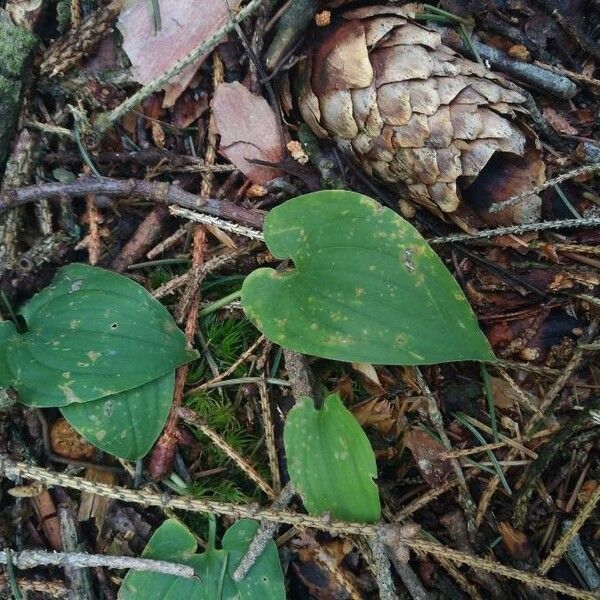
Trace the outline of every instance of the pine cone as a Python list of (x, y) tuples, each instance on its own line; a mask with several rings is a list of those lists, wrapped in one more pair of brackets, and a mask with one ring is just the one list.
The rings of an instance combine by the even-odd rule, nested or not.
[[(461, 200), (462, 190), (471, 185), (495, 153), (511, 153), (515, 162), (534, 164), (517, 187), (508, 185), (507, 196), (529, 189), (543, 178), (543, 165), (514, 119), (516, 112), (524, 113), (525, 98), (518, 88), (480, 65), (462, 57), (443, 44), (440, 34), (414, 22), (415, 4), (401, 7), (379, 6), (355, 9), (343, 13), (339, 23), (324, 30), (325, 39), (310, 51), (306, 60), (299, 64), (296, 80), (296, 96), (302, 116), (314, 133), (321, 138), (330, 137), (370, 175), (391, 184), (403, 184), (412, 200), (439, 215), (446, 214), (467, 231), (483, 224), (474, 207)], [(530, 209), (540, 203), (528, 197), (529, 214), (512, 211), (507, 220), (521, 222), (534, 218)], [(527, 161), (515, 161), (514, 156), (524, 157), (528, 151)], [(483, 221), (500, 222), (491, 217)]]

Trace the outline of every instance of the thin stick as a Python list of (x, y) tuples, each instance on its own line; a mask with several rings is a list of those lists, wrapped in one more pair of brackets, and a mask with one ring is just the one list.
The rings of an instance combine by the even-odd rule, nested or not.
[[(172, 497), (168, 495), (136, 490), (94, 482), (61, 473), (53, 473), (26, 463), (13, 461), (5, 454), (0, 454), (0, 467), (7, 478), (21, 477), (42, 482), (47, 486), (55, 485), (117, 499), (121, 501), (147, 506), (168, 507), (200, 513), (211, 512), (236, 518), (262, 519), (272, 522), (312, 528), (334, 534), (366, 536), (382, 536), (388, 527), (398, 527), (394, 524), (368, 524), (334, 521), (327, 517), (318, 517), (296, 513), (291, 511), (276, 511), (258, 508), (252, 505), (242, 505), (185, 497)], [(597, 600), (592, 593), (550, 580), (525, 571), (510, 568), (499, 563), (423, 540), (403, 539), (403, 543), (413, 550), (443, 556), (454, 562), (467, 565), (523, 582), (527, 584), (542, 587), (584, 600)]]
[(544, 575), (560, 561), (563, 555), (567, 550), (569, 545), (578, 533), (593, 512), (600, 499), (600, 486), (598, 486), (584, 506), (572, 524), (557, 542), (552, 550), (539, 567), (539, 573)]
[[(203, 268), (203, 276), (215, 271), (219, 268), (257, 249), (262, 245), (258, 242), (252, 242), (244, 246), (241, 246), (235, 249), (228, 250), (204, 263)], [(160, 299), (173, 293), (185, 285), (194, 272), (191, 270), (173, 279), (156, 289), (152, 294), (154, 298)]]
[[(103, 567), (114, 569), (132, 569), (138, 571), (146, 571), (155, 572), (187, 578), (194, 578), (194, 569), (189, 566), (170, 562), (124, 556), (99, 555), (75, 552), (51, 552), (36, 550), (24, 550), (19, 552), (10, 551), (13, 563), (18, 569), (27, 569), (45, 565), (80, 568)], [(7, 551), (0, 551), (0, 564), (7, 564)]]
[(213, 430), (191, 409), (184, 407), (178, 407), (178, 416), (191, 425), (197, 428), (207, 437), (211, 440), (213, 444), (217, 447), (233, 461), (248, 477), (251, 480), (271, 499), (276, 496), (276, 492), (248, 462), (239, 453), (223, 440), (221, 436)]
[(168, 211), (174, 216), (187, 219), (194, 222), (213, 226), (221, 229), (250, 239), (263, 241), (264, 237), (261, 231), (230, 222), (213, 216), (204, 214), (177, 206), (171, 206)]
[[(241, 581), (262, 554), (267, 545), (268, 541), (272, 539), (280, 524), (266, 522), (261, 523), (246, 552), (235, 571), (232, 578), (237, 582)], [(282, 488), (279, 494), (272, 504), (272, 508), (277, 509), (285, 508), (290, 502), (295, 492), (292, 484), (290, 482)]]
[[(421, 389), (427, 401), (427, 411), (430, 420), (447, 451), (452, 451), (451, 443), (444, 428), (443, 419), (431, 390), (422, 375), (417, 366), (414, 370), (417, 383)], [(476, 507), (473, 501), (470, 493), (460, 464), (457, 459), (449, 459), (459, 485), (459, 490), (458, 499), (464, 511), (468, 530), (470, 535), (474, 535), (476, 530), (475, 523), (475, 517)]]
[(511, 568), (497, 562), (461, 552), (434, 542), (420, 539), (406, 539), (402, 542), (411, 549), (436, 556), (440, 555), (453, 562), (467, 565), (473, 568), (519, 581), (526, 585), (554, 591), (570, 597), (585, 600), (597, 600), (596, 595), (592, 592), (580, 589), (539, 576), (529, 572)]
[(17, 206), (44, 199), (59, 200), (68, 197), (83, 197), (90, 193), (99, 195), (143, 198), (161, 204), (180, 206), (236, 222), (257, 229), (262, 229), (264, 216), (261, 212), (241, 207), (231, 202), (210, 198), (202, 199), (197, 195), (188, 192), (173, 184), (132, 179), (122, 180), (107, 178), (102, 179), (83, 177), (76, 181), (67, 183), (47, 183), (6, 190), (0, 197), (0, 211)]
[(543, 183), (525, 192), (512, 197), (505, 201), (492, 206), (489, 211), (491, 213), (499, 212), (509, 207), (519, 203), (531, 195), (539, 193), (541, 191), (559, 184), (565, 181), (585, 174), (592, 173), (596, 171), (600, 171), (600, 163), (594, 163), (594, 164), (582, 166), (562, 174), (554, 178), (547, 180)]
[(554, 229), (588, 227), (595, 227), (600, 225), (600, 218), (596, 217), (588, 217), (590, 218), (557, 220), (494, 228), (496, 229), (483, 230), (473, 234), (455, 234), (427, 239), (428, 243), (432, 245), (457, 242), (464, 242), (478, 240), (512, 234), (518, 235), (519, 234), (534, 231), (541, 231)]
[(371, 537), (366, 541), (371, 551), (371, 557), (370, 566), (377, 583), (379, 590), (379, 596), (380, 600), (397, 600), (397, 595), (393, 579), (391, 573), (391, 564), (384, 543), (377, 537)]
[(277, 491), (281, 490), (281, 479), (279, 471), (279, 466), (275, 438), (275, 432), (266, 379), (264, 377), (259, 379), (258, 385), (260, 400), (261, 415), (265, 432), (265, 440), (271, 475), (273, 486)]
[(250, 0), (252, 1), (226, 24), (214, 34), (203, 42), (185, 57), (180, 60), (170, 69), (158, 78), (144, 86), (137, 92), (111, 111), (100, 114), (95, 120), (94, 125), (97, 132), (103, 134), (117, 121), (131, 110), (135, 108), (144, 100), (156, 91), (160, 89), (174, 77), (201, 57), (212, 52), (217, 45), (240, 23), (247, 17), (254, 13), (261, 6), (262, 0)]
[(189, 396), (210, 388), (214, 386), (214, 384), (227, 378), (244, 362), (249, 358), (252, 354), (266, 339), (264, 335), (261, 335), (230, 367), (209, 381), (192, 388), (186, 392), (186, 396)]

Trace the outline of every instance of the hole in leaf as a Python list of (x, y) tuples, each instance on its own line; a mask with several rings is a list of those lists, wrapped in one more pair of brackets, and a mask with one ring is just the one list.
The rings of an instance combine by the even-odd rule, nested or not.
[(118, 328), (118, 323), (114, 322), (110, 325), (110, 327), (113, 331), (114, 330)]

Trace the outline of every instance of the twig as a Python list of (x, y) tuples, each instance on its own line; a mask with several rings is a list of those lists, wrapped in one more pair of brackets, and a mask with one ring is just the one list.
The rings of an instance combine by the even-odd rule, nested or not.
[(473, 234), (456, 234), (428, 239), (428, 243), (432, 245), (457, 242), (464, 242), (489, 238), (512, 234), (516, 235), (532, 231), (536, 232), (553, 229), (589, 227), (595, 227), (600, 225), (600, 217), (587, 217), (589, 218), (556, 220), (495, 228), (496, 229), (483, 230)]
[[(568, 547), (566, 552), (569, 559), (574, 564), (589, 588), (597, 591), (600, 587), (600, 574), (595, 565), (590, 559), (584, 548), (579, 535), (575, 535)], [(563, 529), (567, 529), (571, 526), (571, 521), (566, 521), (563, 525)]]
[(248, 477), (251, 480), (270, 498), (274, 498), (277, 495), (273, 489), (247, 460), (228, 444), (214, 431), (191, 409), (184, 407), (178, 407), (178, 413), (179, 417), (202, 432), (218, 448), (236, 464)]
[(147, 257), (150, 261), (176, 244), (187, 235), (188, 231), (187, 225), (184, 225), (177, 230), (172, 234), (163, 240), (146, 253), (146, 259)]
[[(207, 261), (203, 266), (204, 276), (231, 262), (259, 248), (262, 244), (258, 242), (252, 242), (244, 246), (241, 246), (235, 249), (227, 250), (221, 254)], [(173, 293), (185, 285), (187, 281), (192, 275), (192, 269), (190, 271), (172, 279), (170, 281), (156, 289), (152, 294), (157, 299), (161, 298)]]
[(264, 237), (261, 231), (226, 221), (222, 219), (193, 211), (177, 206), (170, 206), (169, 211), (172, 215), (192, 221), (213, 226), (218, 228), (250, 239), (263, 241)]
[(597, 600), (596, 595), (592, 592), (575, 588), (566, 584), (556, 582), (529, 572), (511, 568), (497, 562), (461, 552), (434, 542), (420, 539), (408, 539), (403, 542), (412, 549), (435, 556), (440, 555), (455, 563), (467, 565), (473, 568), (519, 581), (527, 585), (557, 592), (573, 598), (584, 600)]
[(180, 206), (236, 222), (257, 229), (262, 229), (264, 215), (258, 211), (246, 209), (231, 202), (211, 198), (201, 199), (197, 195), (189, 193), (175, 185), (164, 182), (152, 182), (134, 179), (121, 180), (108, 178), (81, 178), (74, 182), (66, 183), (48, 183), (21, 187), (17, 189), (5, 190), (0, 199), (0, 211), (46, 198), (50, 200), (59, 200), (65, 197), (83, 197), (91, 193), (108, 196), (138, 197), (161, 204)]
[[(278, 528), (280, 524), (264, 521), (262, 521), (259, 528), (251, 542), (246, 552), (235, 571), (233, 575), (234, 581), (238, 582), (242, 580), (256, 561), (262, 554), (269, 540), (271, 540)], [(272, 509), (281, 509), (286, 507), (290, 502), (295, 492), (292, 484), (290, 482), (282, 488), (279, 494), (272, 503)]]
[(536, 65), (546, 70), (551, 71), (555, 73), (563, 75), (578, 82), (595, 87), (600, 87), (600, 80), (577, 73), (564, 68), (551, 65), (535, 60), (537, 61), (533, 61)]
[(370, 537), (367, 541), (371, 551), (371, 558), (370, 565), (376, 580), (379, 590), (379, 596), (380, 600), (397, 600), (398, 597), (392, 577), (390, 561), (384, 543), (377, 537)]
[(141, 258), (156, 242), (160, 238), (169, 218), (168, 212), (164, 206), (160, 205), (154, 207), (145, 217), (139, 225), (131, 238), (121, 250), (121, 251), (111, 263), (111, 268), (118, 272), (122, 272)]
[[(498, 49), (472, 39), (471, 41), (473, 48), (489, 65), (514, 77), (520, 81), (559, 98), (566, 99), (572, 98), (577, 92), (577, 88), (574, 83), (567, 78), (532, 64), (516, 60)], [(461, 38), (452, 28), (438, 28), (441, 32), (444, 43), (458, 51), (472, 56), (473, 54)]]
[[(58, 512), (60, 524), (60, 537), (62, 544), (62, 550), (66, 553), (77, 553), (84, 550), (78, 539), (78, 534), (71, 507), (63, 504), (58, 506)], [(93, 600), (92, 584), (89, 570), (65, 564), (64, 567), (66, 577), (69, 583), (71, 597), (81, 600)]]
[[(170, 562), (124, 556), (117, 556), (90, 554), (85, 553), (51, 552), (36, 550), (25, 550), (18, 552), (10, 551), (15, 566), (20, 569), (27, 569), (45, 565), (52, 565), (77, 568), (87, 568), (99, 566), (114, 569), (130, 569), (141, 571), (157, 572), (187, 578), (191, 578), (195, 576), (193, 568), (189, 566)], [(7, 551), (0, 551), (0, 564), (7, 564)]]
[(279, 470), (279, 465), (275, 440), (275, 432), (267, 385), (265, 377), (259, 379), (258, 384), (261, 414), (265, 435), (265, 440), (270, 471), (271, 471), (271, 478), (274, 488), (278, 493), (281, 489), (281, 478)]
[(597, 410), (600, 405), (600, 399), (595, 400), (591, 399), (586, 406), (568, 421), (562, 424), (560, 428), (546, 444), (538, 450), (538, 458), (528, 465), (523, 476), (523, 484), (516, 494), (512, 519), (516, 528), (521, 529), (525, 520), (528, 502), (535, 489), (537, 482), (556, 454), (573, 434), (589, 423), (591, 410)]
[[(417, 366), (414, 370), (417, 383), (425, 397), (427, 401), (427, 411), (430, 420), (447, 451), (452, 451), (452, 447), (444, 427), (443, 418), (438, 408), (436, 400)], [(459, 485), (459, 490), (458, 499), (465, 513), (465, 517), (469, 533), (472, 537), (476, 532), (475, 517), (476, 507), (473, 501), (460, 465), (457, 459), (449, 459)]]
[(95, 129), (100, 134), (105, 133), (111, 126), (128, 112), (136, 107), (145, 99), (153, 93), (161, 88), (188, 66), (197, 61), (200, 57), (209, 53), (235, 28), (235, 24), (240, 23), (247, 17), (254, 13), (261, 6), (262, 0), (251, 0), (251, 2), (246, 6), (234, 17), (211, 37), (205, 40), (189, 54), (180, 60), (169, 70), (153, 81), (147, 84), (114, 109), (99, 115), (94, 122)]
[(186, 396), (194, 394), (210, 388), (214, 384), (225, 379), (230, 375), (244, 362), (249, 358), (252, 354), (266, 339), (264, 335), (261, 335), (247, 350), (243, 352), (237, 360), (226, 370), (216, 376), (212, 379), (191, 389), (186, 392)]
[[(305, 515), (286, 510), (278, 511), (263, 509), (250, 505), (243, 505), (167, 495), (103, 484), (60, 473), (53, 473), (41, 468), (32, 466), (26, 463), (13, 461), (5, 454), (0, 454), (0, 467), (6, 476), (11, 478), (18, 477), (39, 481), (48, 486), (56, 485), (81, 491), (85, 491), (139, 505), (178, 509), (201, 513), (211, 512), (236, 518), (263, 519), (270, 522), (309, 527), (333, 534), (367, 536), (381, 536), (387, 527), (397, 527), (397, 525), (373, 524), (334, 521), (327, 518)], [(532, 585), (552, 590), (581, 600), (597, 600), (592, 593), (544, 578), (525, 571), (511, 568), (496, 562), (423, 540), (407, 539), (402, 542), (411, 549), (436, 555), (440, 554), (456, 563), (464, 564)]]
[(286, 368), (293, 395), (296, 401), (304, 396), (312, 397), (317, 406), (322, 400), (322, 396), (318, 388), (312, 379), (312, 374), (309, 367), (307, 358), (303, 355), (284, 347), (283, 352)]
[(544, 419), (544, 415), (536, 405), (533, 402), (529, 396), (502, 367), (498, 367), (498, 370), (501, 376), (509, 385), (514, 393), (517, 400), (526, 410), (538, 416), (539, 418)]
[[(195, 275), (187, 279), (185, 291), (180, 300), (177, 312), (177, 321), (182, 323), (185, 319), (185, 332), (188, 343), (193, 345), (198, 327), (198, 321), (200, 302), (200, 285), (203, 278), (203, 266), (205, 261), (206, 229), (202, 224), (194, 225), (192, 265), (191, 272)], [(167, 475), (172, 469), (178, 445), (178, 425), (179, 415), (178, 411), (183, 401), (185, 384), (189, 370), (189, 364), (185, 364), (178, 369), (172, 407), (164, 429), (152, 452), (149, 464), (149, 470), (154, 478), (161, 478)], [(205, 163), (210, 165), (215, 163), (217, 138), (215, 122), (212, 113), (209, 122), (205, 156)], [(203, 176), (200, 191), (200, 201), (209, 197), (214, 175), (206, 172)], [(213, 58), (213, 87), (217, 86), (223, 79), (223, 66), (216, 53)]]
[(585, 504), (583, 508), (574, 521), (567, 527), (562, 536), (556, 543), (553, 549), (539, 567), (539, 573), (544, 575), (558, 563), (587, 520), (592, 514), (600, 500), (600, 486), (598, 486)]
[(596, 40), (591, 39), (576, 25), (572, 21), (561, 14), (557, 8), (551, 9), (550, 2), (546, 1), (542, 2), (550, 9), (552, 14), (560, 25), (572, 38), (581, 48), (597, 60), (600, 60), (600, 50), (598, 47)]
[(494, 205), (489, 210), (490, 213), (495, 213), (517, 204), (532, 195), (559, 184), (570, 179), (593, 172), (600, 171), (600, 162), (582, 166), (562, 174), (554, 178), (547, 180), (543, 183), (525, 192), (512, 197), (504, 201)]
[[(574, 351), (568, 363), (562, 370), (559, 376), (546, 394), (540, 406), (540, 411), (546, 415), (551, 413), (558, 398), (560, 393), (574, 372), (578, 369), (586, 354), (586, 350), (580, 346), (577, 346)], [(591, 322), (581, 340), (581, 342), (586, 343), (592, 342), (598, 333), (600, 318), (596, 318)]]

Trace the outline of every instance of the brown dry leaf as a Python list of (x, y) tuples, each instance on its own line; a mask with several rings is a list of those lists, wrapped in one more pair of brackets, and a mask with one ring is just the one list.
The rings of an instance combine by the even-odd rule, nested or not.
[(331, 569), (336, 567), (343, 571), (347, 577), (351, 577), (350, 573), (346, 571), (341, 564), (344, 559), (353, 549), (353, 544), (347, 539), (342, 539), (327, 541), (317, 541), (312, 532), (301, 532), (294, 538), (293, 545), (298, 554), (298, 560), (292, 563), (297, 575), (308, 588), (312, 597), (322, 600), (341, 600), (348, 597), (332, 574)]
[(452, 472), (452, 468), (448, 460), (439, 457), (447, 451), (443, 445), (424, 431), (417, 429), (413, 429), (405, 435), (405, 444), (411, 451), (417, 467), (423, 478), (432, 488), (439, 487)]
[(502, 537), (503, 542), (508, 552), (515, 558), (522, 560), (527, 560), (530, 555), (529, 543), (525, 534), (515, 529), (507, 522), (501, 522), (498, 526), (498, 531)]
[(577, 498), (580, 503), (584, 504), (588, 502), (600, 484), (595, 480), (589, 480), (584, 482), (578, 494)]
[(554, 130), (561, 134), (574, 135), (578, 135), (578, 130), (571, 125), (564, 116), (557, 112), (554, 108), (547, 107), (542, 110), (542, 112), (545, 118)]
[(390, 434), (395, 427), (398, 434), (404, 419), (401, 418), (398, 405), (388, 400), (375, 398), (361, 402), (351, 407), (351, 411), (355, 417), (363, 427), (372, 427), (378, 430), (385, 435)]
[[(148, 0), (133, 0), (122, 11), (118, 21), (118, 27), (123, 37), (123, 48), (131, 61), (133, 75), (136, 81), (146, 85), (167, 71), (224, 25), (229, 18), (229, 10), (234, 11), (240, 6), (240, 0), (222, 0), (199, 2), (195, 0), (161, 0), (160, 5), (161, 29), (155, 32)], [(165, 107), (170, 107), (191, 82), (198, 67), (206, 57), (202, 57), (199, 61), (187, 68), (174, 80), (169, 84), (163, 103)]]
[(219, 152), (237, 166), (253, 183), (263, 184), (280, 175), (279, 170), (272, 168), (250, 163), (245, 159), (256, 159), (276, 163), (283, 159), (285, 152), (275, 114), (264, 98), (254, 95), (238, 82), (221, 84), (217, 87), (211, 104), (216, 123), (221, 137)]
[(94, 453), (94, 447), (85, 441), (69, 424), (65, 419), (58, 419), (52, 424), (50, 432), (50, 441), (52, 449), (58, 455), (74, 460), (88, 460), (92, 458)]
[(165, 134), (164, 130), (161, 125), (158, 121), (153, 121), (151, 124), (151, 128), (152, 138), (156, 146), (160, 148), (163, 148), (165, 144)]
[(503, 379), (498, 377), (490, 376), (489, 378), (494, 404), (497, 408), (504, 409), (511, 409), (516, 405), (518, 398), (517, 394), (508, 382)]

